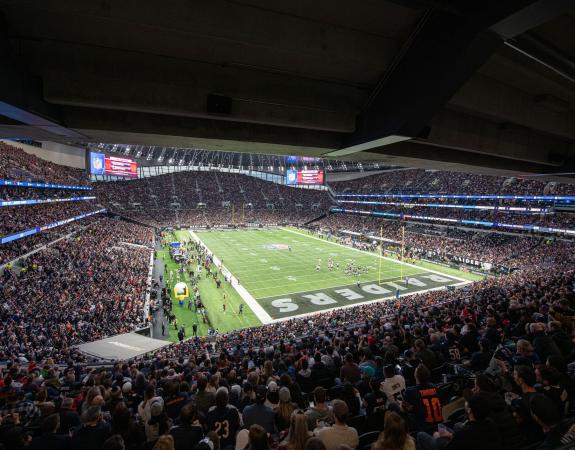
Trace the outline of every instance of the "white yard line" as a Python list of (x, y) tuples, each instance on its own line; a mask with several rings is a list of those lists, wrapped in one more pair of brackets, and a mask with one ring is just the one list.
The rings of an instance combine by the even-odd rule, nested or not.
[(338, 243), (319, 238), (296, 231), (285, 228), (280, 228), (285, 231), (306, 237), (310, 239), (314, 239), (324, 243), (328, 243), (348, 249), (356, 251), (362, 253), (370, 255), (376, 258), (381, 258), (396, 264), (404, 264), (404, 265), (440, 275), (449, 277), (460, 281), (465, 282), (470, 281), (452, 275), (426, 268), (419, 267), (419, 266), (408, 263), (402, 262), (383, 256), (377, 255), (373, 253), (358, 249)]
[[(247, 290), (245, 289), (243, 285), (239, 284), (237, 279), (226, 267), (222, 265), (222, 273), (225, 269), (226, 274), (230, 277), (232, 286), (263, 324), (268, 324), (274, 321), (272, 318)], [(221, 262), (196, 234), (195, 232), (190, 229), (188, 231), (194, 240), (204, 247), (212, 255), (214, 263), (218, 266), (220, 266)]]

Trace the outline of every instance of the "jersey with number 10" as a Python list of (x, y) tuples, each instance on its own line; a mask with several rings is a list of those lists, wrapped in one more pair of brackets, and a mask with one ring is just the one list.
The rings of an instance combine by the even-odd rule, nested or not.
[(420, 385), (408, 388), (405, 394), (405, 400), (414, 407), (413, 413), (423, 426), (431, 427), (440, 423), (443, 422), (442, 407), (436, 388), (431, 384), (427, 384), (425, 385)]

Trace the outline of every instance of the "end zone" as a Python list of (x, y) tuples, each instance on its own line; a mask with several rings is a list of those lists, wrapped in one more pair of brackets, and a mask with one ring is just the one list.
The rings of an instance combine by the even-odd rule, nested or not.
[(447, 275), (440, 275), (428, 272), (408, 277), (404, 280), (386, 281), (379, 285), (376, 281), (311, 291), (301, 292), (259, 299), (257, 301), (269, 314), (273, 321), (284, 320), (330, 310), (372, 303), (384, 300), (395, 299), (399, 294), (398, 301), (404, 296), (427, 292), (445, 288), (449, 286), (461, 286), (469, 283)]

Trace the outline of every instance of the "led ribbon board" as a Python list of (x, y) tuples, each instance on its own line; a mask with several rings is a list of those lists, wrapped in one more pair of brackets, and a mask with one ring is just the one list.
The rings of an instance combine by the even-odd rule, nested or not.
[(85, 190), (92, 190), (92, 187), (55, 184), (36, 183), (30, 182), (24, 182), (8, 180), (0, 180), (0, 186), (9, 186), (24, 187), (39, 188), (62, 189)]
[(40, 204), (52, 203), (63, 202), (84, 201), (96, 199), (96, 196), (84, 196), (82, 197), (61, 198), (43, 199), (15, 200), (7, 201), (0, 201), (0, 207), (13, 206), (29, 205)]
[(391, 217), (401, 219), (410, 219), (439, 222), (454, 223), (469, 225), (475, 225), (493, 228), (503, 228), (520, 230), (525, 231), (535, 231), (541, 233), (566, 234), (571, 235), (575, 235), (575, 230), (564, 229), (547, 227), (543, 227), (535, 225), (528, 225), (510, 224), (494, 222), (459, 219), (425, 216), (406, 214), (391, 213), (374, 211), (365, 211), (340, 208), (331, 208), (329, 212), (338, 213), (364, 215), (378, 217)]
[(335, 194), (336, 197), (355, 197), (378, 198), (417, 198), (440, 199), (457, 199), (480, 200), (512, 200), (535, 201), (575, 201), (575, 196), (532, 196), (510, 195), (467, 195), (455, 194), (451, 195), (437, 194)]
[(383, 205), (396, 206), (413, 207), (436, 208), (446, 208), (470, 210), (484, 210), (506, 212), (526, 212), (536, 214), (548, 212), (548, 208), (530, 207), (518, 207), (498, 206), (476, 205), (439, 204), (429, 203), (420, 203), (392, 202), (371, 201), (353, 200), (337, 200), (338, 203), (364, 204), (369, 205)]
[(5, 236), (0, 239), (0, 244), (4, 244), (32, 235), (75, 221), (79, 220), (83, 218), (91, 216), (99, 213), (106, 212), (106, 208), (86, 213), (73, 217), (56, 222), (50, 224)]

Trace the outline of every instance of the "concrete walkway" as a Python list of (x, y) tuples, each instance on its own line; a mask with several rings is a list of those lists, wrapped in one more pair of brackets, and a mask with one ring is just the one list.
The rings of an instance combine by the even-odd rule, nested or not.
[[(169, 326), (167, 318), (164, 316), (161, 300), (162, 289), (165, 285), (164, 266), (162, 259), (155, 259), (154, 263), (152, 279), (153, 280), (152, 285), (156, 282), (160, 285), (157, 289), (152, 288), (152, 290), (156, 292), (156, 302), (160, 306), (153, 316), (151, 331), (151, 337), (156, 339), (167, 340), (169, 336)], [(161, 249), (159, 239), (157, 239), (155, 251)], [(162, 337), (162, 322), (165, 326), (165, 335)], [(162, 282), (159, 281), (161, 275), (163, 278)]]

